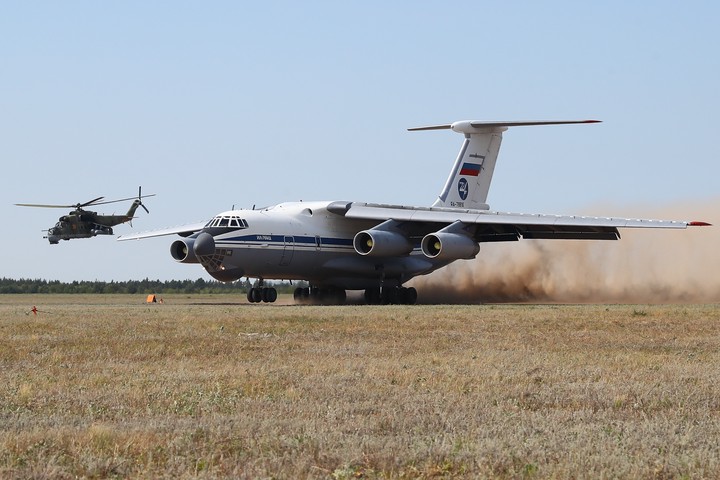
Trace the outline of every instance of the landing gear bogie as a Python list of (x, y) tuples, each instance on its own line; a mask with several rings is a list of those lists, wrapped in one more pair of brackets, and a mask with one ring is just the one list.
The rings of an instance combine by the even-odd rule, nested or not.
[(382, 304), (400, 304), (411, 305), (416, 303), (417, 299), (417, 290), (413, 287), (384, 287), (382, 288), (370, 288), (365, 290), (364, 296), (366, 303), (373, 305)]
[(304, 287), (306, 288), (297, 287), (292, 295), (296, 303), (309, 304), (344, 304), (346, 300), (346, 293), (345, 289), (335, 288)]

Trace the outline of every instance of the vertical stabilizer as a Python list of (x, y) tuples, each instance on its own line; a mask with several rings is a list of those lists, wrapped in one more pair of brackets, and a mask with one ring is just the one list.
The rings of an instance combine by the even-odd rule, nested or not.
[(141, 200), (139, 199), (135, 199), (137, 200), (134, 200), (129, 209), (126, 215), (129, 219), (132, 219), (137, 209), (141, 204)]
[(432, 207), (439, 207), (486, 210), (490, 208), (486, 202), (497, 158), (502, 140), (502, 134), (508, 127), (521, 126), (590, 123), (598, 123), (598, 120), (577, 120), (573, 121), (535, 121), (501, 122), (461, 121), (450, 124), (411, 128), (409, 131), (448, 129), (464, 134), (465, 138), (445, 185)]
[(466, 133), (461, 149), (444, 187), (433, 206), (442, 207), (478, 209), (488, 209), (486, 201), (502, 139), (502, 130), (479, 133)]

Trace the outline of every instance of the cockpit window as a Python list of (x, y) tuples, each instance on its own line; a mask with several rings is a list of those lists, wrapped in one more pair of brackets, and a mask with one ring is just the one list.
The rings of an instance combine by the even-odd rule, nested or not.
[(248, 228), (248, 225), (247, 221), (236, 216), (228, 217), (218, 216), (209, 221), (204, 227), (217, 227), (240, 228)]

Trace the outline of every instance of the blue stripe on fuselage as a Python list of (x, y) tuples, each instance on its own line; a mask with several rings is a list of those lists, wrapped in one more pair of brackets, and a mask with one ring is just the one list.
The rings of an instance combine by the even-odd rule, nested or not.
[[(250, 243), (254, 244), (259, 242), (264, 243), (270, 243), (285, 244), (286, 237), (291, 237), (294, 243), (316, 245), (316, 238), (308, 236), (280, 235), (271, 235), (256, 234), (252, 235), (245, 235), (228, 238), (216, 239), (220, 242), (241, 243)], [(353, 246), (353, 239), (342, 238), (320, 237), (321, 245), (338, 246)]]

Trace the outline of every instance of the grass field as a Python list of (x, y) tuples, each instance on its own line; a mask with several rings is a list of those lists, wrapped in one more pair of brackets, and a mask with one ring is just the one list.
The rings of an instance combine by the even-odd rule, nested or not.
[[(648, 306), (644, 305), (305, 306), (244, 304), (244, 299), (221, 296), (166, 296), (162, 305), (145, 305), (142, 295), (94, 296), (0, 296), (0, 478), (206, 477), (261, 478), (408, 478), (441, 477), (560, 478), (703, 478), (720, 476), (720, 310), (717, 305)], [(34, 304), (40, 311), (37, 316), (28, 312)]]

